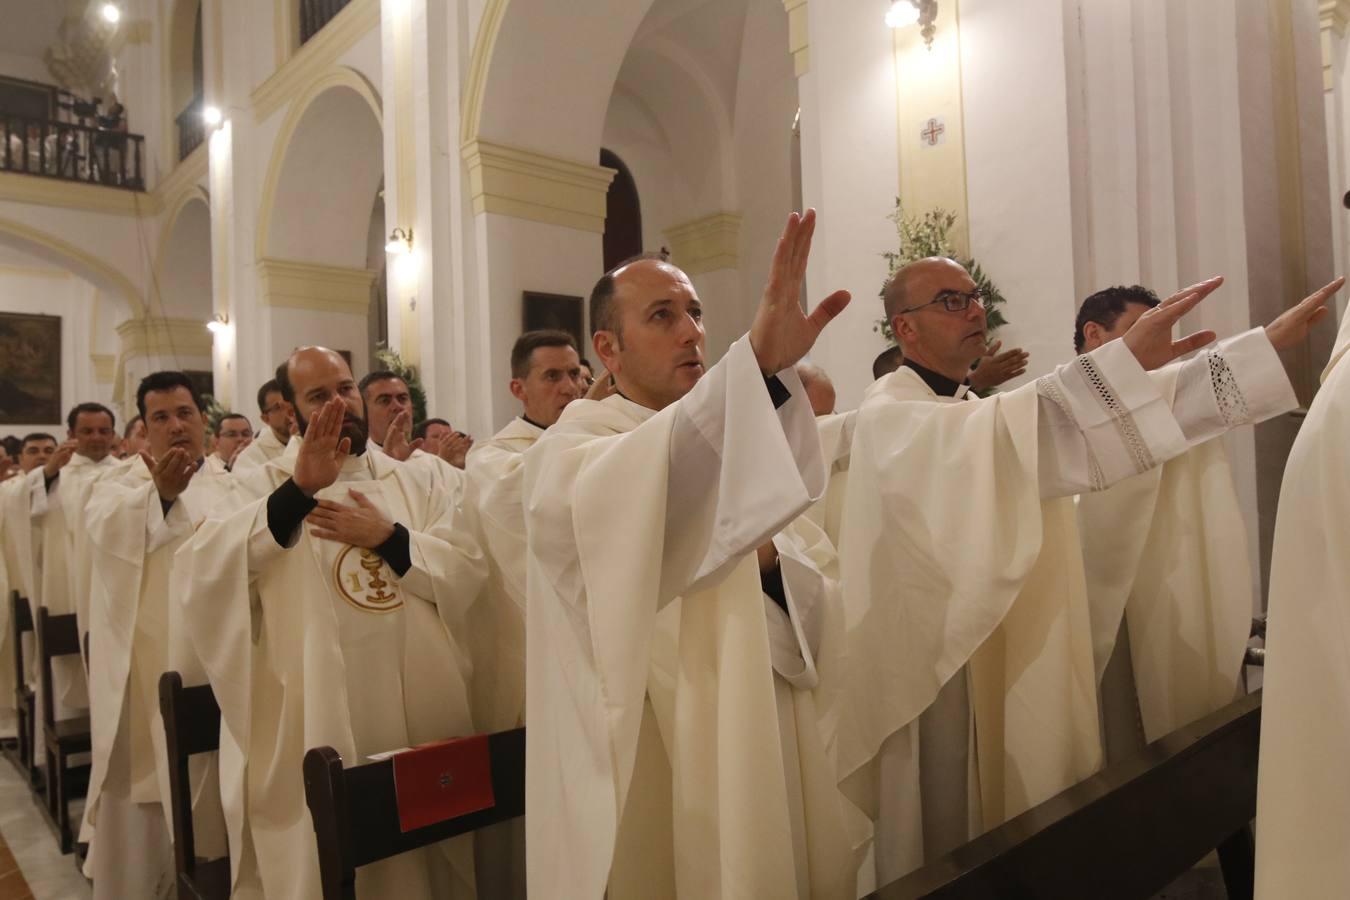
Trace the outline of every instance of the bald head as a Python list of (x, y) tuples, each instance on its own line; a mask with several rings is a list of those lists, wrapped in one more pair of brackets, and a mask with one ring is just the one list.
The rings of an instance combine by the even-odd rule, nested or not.
[(888, 321), (905, 358), (959, 382), (965, 379), (973, 362), (983, 354), (985, 346), (986, 318), (982, 303), (969, 302), (964, 310), (949, 310), (939, 299), (957, 300), (976, 291), (977, 285), (967, 271), (958, 263), (946, 258), (932, 257), (913, 262), (897, 271), (887, 284), (883, 294)]
[(811, 363), (800, 362), (794, 367), (803, 384), (814, 415), (818, 416), (831, 414), (835, 411), (836, 391), (831, 379), (823, 369)]
[(352, 438), (352, 453), (358, 455), (365, 450), (366, 434), (364, 405), (356, 382), (344, 357), (333, 350), (321, 347), (305, 347), (296, 350), (277, 370), (276, 378), (284, 398), (293, 404), (302, 435), (308, 422), (322, 405), (339, 396), (347, 406), (342, 432), (344, 436)]
[(704, 372), (703, 352), (705, 340), (701, 302), (687, 274), (656, 255), (647, 255), (613, 269), (601, 278), (591, 293), (593, 347), (623, 395), (647, 408), (659, 410), (687, 394)]

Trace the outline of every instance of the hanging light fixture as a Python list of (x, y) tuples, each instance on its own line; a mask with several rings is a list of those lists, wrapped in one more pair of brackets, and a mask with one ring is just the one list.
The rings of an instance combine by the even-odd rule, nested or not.
[(118, 24), (121, 18), (121, 10), (115, 3), (109, 2), (105, 2), (102, 6), (100, 11), (103, 19), (110, 25), (114, 25)]
[(391, 233), (385, 248), (387, 253), (396, 256), (403, 256), (411, 253), (413, 240), (412, 227), (405, 230), (397, 226)]
[(918, 24), (926, 46), (930, 49), (936, 32), (937, 0), (894, 0), (889, 6), (885, 19), (886, 25), (893, 29)]

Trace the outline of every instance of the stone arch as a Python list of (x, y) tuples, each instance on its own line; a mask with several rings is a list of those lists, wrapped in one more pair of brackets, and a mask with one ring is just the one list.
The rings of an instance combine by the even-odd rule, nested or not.
[(126, 275), (107, 262), (66, 241), (40, 230), (16, 221), (0, 217), (0, 242), (24, 251), (61, 267), (92, 283), (102, 291), (122, 299), (133, 317), (140, 318), (145, 315), (145, 305), (141, 293)]
[(204, 324), (213, 314), (212, 254), (209, 198), (203, 189), (195, 187), (182, 194), (165, 216), (153, 270), (155, 275), (153, 297), (158, 307), (153, 311), (166, 318), (200, 319)]

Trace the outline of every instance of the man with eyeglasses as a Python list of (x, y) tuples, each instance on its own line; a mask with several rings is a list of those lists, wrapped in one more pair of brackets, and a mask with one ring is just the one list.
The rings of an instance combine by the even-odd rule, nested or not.
[(1276, 353), (1303, 340), (1341, 281), (1333, 282), (1272, 323), (1223, 342), (1177, 367), (1174, 393), (1152, 372), (1215, 340), (1211, 331), (1172, 341), (1173, 325), (1223, 283), (1217, 277), (1185, 289), (1141, 315), (1124, 335), (1017, 389), (980, 400), (971, 394), (965, 376), (985, 348), (986, 322), (982, 296), (967, 271), (952, 260), (933, 258), (912, 263), (895, 273), (884, 293), (885, 310), (905, 357), (902, 367), (871, 386), (857, 415), (840, 541), (847, 644), (841, 689), (848, 705), (837, 745), (843, 788), (863, 808), (875, 809), (877, 880), (885, 884), (1093, 774), (1102, 762), (1089, 612), (1072, 495), (1098, 490), (1154, 467), (1227, 430), (1293, 409), (1297, 401)]
[(240, 452), (231, 469), (236, 474), (241, 474), (278, 458), (283, 454), (291, 438), (294, 421), (293, 406), (285, 400), (278, 383), (274, 378), (263, 384), (258, 390), (257, 399), (262, 421), (265, 426), (251, 443)]
[(216, 475), (223, 475), (229, 473), (240, 455), (254, 440), (251, 424), (245, 416), (235, 413), (226, 413), (217, 423), (214, 429), (215, 451), (205, 458), (206, 469)]

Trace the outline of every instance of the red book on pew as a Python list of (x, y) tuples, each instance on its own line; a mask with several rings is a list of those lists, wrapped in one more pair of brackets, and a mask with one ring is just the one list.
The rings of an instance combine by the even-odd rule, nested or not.
[(406, 832), (493, 807), (495, 803), (492, 782), (488, 735), (478, 735), (423, 745), (392, 755), (394, 783), (401, 830)]

